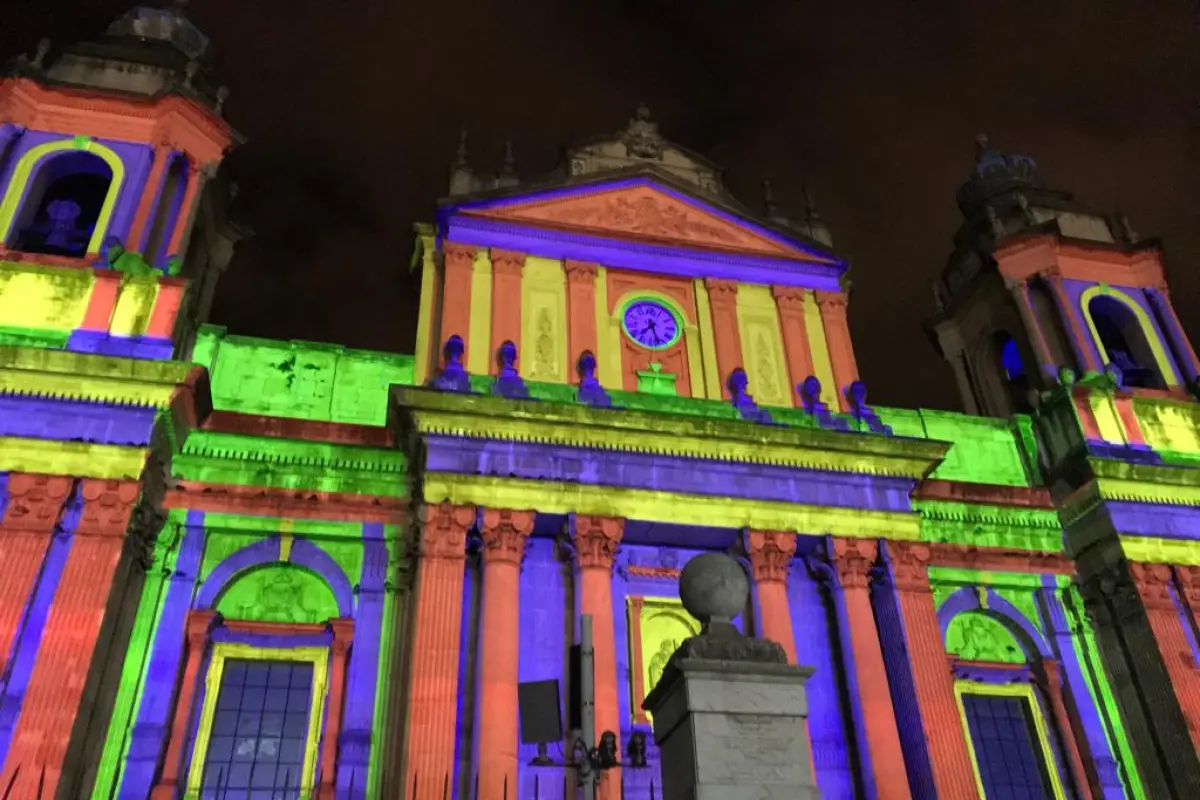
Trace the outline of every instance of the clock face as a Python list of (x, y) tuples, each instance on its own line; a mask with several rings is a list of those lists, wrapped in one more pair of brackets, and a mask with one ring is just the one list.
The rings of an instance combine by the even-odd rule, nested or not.
[(663, 304), (652, 300), (640, 300), (632, 303), (626, 307), (623, 319), (623, 325), (627, 334), (636, 342), (642, 346), (651, 349), (665, 349), (677, 341), (681, 332), (676, 315)]

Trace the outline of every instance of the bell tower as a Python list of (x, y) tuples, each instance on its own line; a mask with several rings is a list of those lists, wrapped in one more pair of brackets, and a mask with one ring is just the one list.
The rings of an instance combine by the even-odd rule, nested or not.
[(1081, 373), (1108, 371), (1119, 375), (1123, 387), (1137, 392), (1184, 398), (1198, 371), (1196, 355), (1171, 306), (1159, 241), (1139, 238), (1123, 215), (1098, 215), (1076, 202), (1071, 194), (1047, 187), (1033, 158), (1001, 152), (982, 135), (977, 140), (976, 164), (955, 198), (963, 217), (949, 261), (933, 288), (937, 313), (925, 323), (928, 335), (953, 370), (967, 412), (1001, 417), (1030, 410), (1036, 392), (1054, 387), (1062, 367)]
[[(207, 314), (215, 284), (243, 233), (224, 219), (231, 188), (216, 176), (221, 160), (239, 138), (221, 115), (229, 91), (213, 82), (208, 69), (209, 40), (184, 17), (181, 3), (171, 10), (137, 7), (115, 21), (99, 39), (54, 53), (49, 40), (41, 40), (34, 55), (18, 57), (0, 80), (0, 255), (7, 290), (0, 304), (0, 331), (10, 343), (50, 345), (103, 354), (163, 358), (188, 349), (196, 328)], [(67, 280), (63, 269), (94, 272), (94, 281)], [(63, 298), (62, 281), (79, 288), (78, 297)], [(122, 276), (137, 278), (136, 287), (121, 284)]]

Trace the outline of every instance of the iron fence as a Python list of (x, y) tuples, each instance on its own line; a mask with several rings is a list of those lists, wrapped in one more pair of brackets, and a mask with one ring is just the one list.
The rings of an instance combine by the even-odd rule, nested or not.
[[(531, 790), (523, 795), (514, 787), (511, 793), (508, 777), (503, 780), (501, 800), (553, 800), (573, 798), (577, 800), (593, 800), (587, 791), (568, 770), (561, 780), (554, 778), (542, 779), (541, 775), (534, 775)], [(445, 774), (439, 790), (421, 792), (420, 775), (414, 774), (403, 800), (455, 800), (454, 783), (451, 772)], [(652, 778), (647, 784), (635, 788), (621, 784), (621, 800), (660, 800), (661, 789)], [(460, 792), (456, 795), (459, 800), (480, 800), (480, 781), (477, 773), (468, 793)]]

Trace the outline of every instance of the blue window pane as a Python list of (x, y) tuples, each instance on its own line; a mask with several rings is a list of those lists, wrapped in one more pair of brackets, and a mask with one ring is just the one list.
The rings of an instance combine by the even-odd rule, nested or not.
[(1026, 698), (965, 694), (963, 699), (972, 740), (986, 797), (990, 800), (1049, 800), (1053, 797), (1047, 766), (1036, 738), (1031, 709)]
[(291, 800), (298, 798), (303, 779), (302, 772), (313, 676), (312, 665), (287, 662), (231, 661), (226, 664), (218, 692), (217, 709), (206, 755), (201, 797), (205, 800), (242, 800), (259, 797), (269, 800)]

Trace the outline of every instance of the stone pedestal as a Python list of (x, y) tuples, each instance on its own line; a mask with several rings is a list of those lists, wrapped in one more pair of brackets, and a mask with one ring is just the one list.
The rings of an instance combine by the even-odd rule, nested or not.
[(820, 796), (811, 773), (805, 720), (808, 712), (805, 683), (814, 670), (783, 664), (767, 664), (697, 658), (679, 660), (646, 699), (645, 707), (653, 716), (654, 737), (661, 755), (664, 800), (817, 800)]
[(775, 642), (743, 636), (729, 621), (747, 602), (749, 585), (741, 566), (727, 555), (703, 554), (689, 562), (680, 578), (680, 596), (687, 610), (703, 623), (702, 633), (683, 642), (668, 663), (658, 684), (648, 695), (642, 707), (653, 715), (653, 729), (662, 767), (663, 800), (818, 800), (820, 796), (812, 774), (806, 719), (808, 711), (805, 684), (814, 669), (790, 665), (782, 647)]

